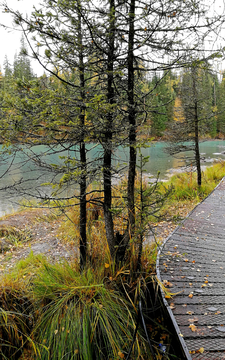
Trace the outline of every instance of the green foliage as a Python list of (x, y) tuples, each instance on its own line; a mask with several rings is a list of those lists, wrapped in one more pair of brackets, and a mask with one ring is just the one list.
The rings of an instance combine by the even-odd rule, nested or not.
[(148, 104), (150, 113), (151, 113), (150, 117), (151, 121), (151, 134), (155, 136), (162, 136), (168, 124), (172, 119), (172, 111), (174, 96), (175, 95), (174, 88), (174, 80), (176, 79), (176, 75), (174, 75), (170, 72), (165, 72), (161, 78), (155, 74), (151, 82), (149, 82), (149, 89), (151, 92), (151, 98), (149, 99), (150, 103)]
[(19, 55), (15, 57), (14, 63), (13, 66), (13, 74), (14, 78), (19, 79), (23, 79), (30, 80), (35, 77), (32, 71), (31, 65), (26, 52), (25, 53), (22, 47), (19, 54)]
[(225, 132), (225, 88), (225, 78), (223, 73), (222, 81), (216, 86), (216, 106), (215, 110), (216, 110), (217, 128), (217, 134), (218, 136), (222, 136)]
[[(197, 105), (198, 111), (198, 117), (199, 135), (202, 136), (209, 133), (212, 137), (216, 135), (216, 119), (214, 111), (216, 106), (215, 89), (216, 83), (218, 80), (216, 74), (214, 74), (207, 63), (199, 62), (196, 63), (194, 62), (191, 67), (184, 70), (182, 76), (180, 83), (180, 94), (185, 115), (185, 120), (183, 126), (183, 131), (187, 131), (189, 134), (193, 135), (194, 131), (195, 105)], [(193, 86), (195, 86), (195, 94), (193, 94)]]

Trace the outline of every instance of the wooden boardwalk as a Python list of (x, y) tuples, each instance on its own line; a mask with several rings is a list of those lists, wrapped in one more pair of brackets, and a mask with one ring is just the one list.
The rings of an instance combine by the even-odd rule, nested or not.
[(223, 179), (214, 191), (203, 202), (199, 204), (174, 232), (169, 237), (164, 243), (158, 254), (157, 265), (157, 275), (171, 293), (178, 293), (170, 299), (164, 299), (164, 300), (174, 324), (187, 359), (211, 359), (216, 360), (225, 359), (225, 179)]

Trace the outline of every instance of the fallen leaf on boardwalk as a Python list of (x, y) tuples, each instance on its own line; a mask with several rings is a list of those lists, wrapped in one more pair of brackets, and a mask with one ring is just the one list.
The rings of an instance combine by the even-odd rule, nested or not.
[(182, 337), (183, 337), (183, 334), (180, 333), (179, 335)]
[(194, 333), (197, 329), (197, 328), (194, 324), (190, 324), (189, 327)]
[(187, 314), (191, 315), (194, 314), (194, 311), (187, 311)]
[(198, 318), (197, 317), (193, 317), (195, 318), (189, 319), (187, 320), (192, 323), (197, 322), (198, 322)]
[(195, 261), (195, 260), (193, 260), (192, 262), (194, 265)]
[(214, 314), (216, 315), (221, 314), (221, 311), (218, 311)]
[(211, 326), (207, 326), (207, 328), (211, 329), (213, 327)]
[(186, 258), (183, 260), (186, 262), (190, 261)]
[(170, 282), (166, 280), (163, 280), (163, 285), (167, 287), (168, 286), (169, 287), (173, 287), (173, 284)]
[(175, 309), (175, 305), (176, 304), (172, 303), (171, 302), (170, 307), (172, 310)]
[(208, 282), (208, 280), (206, 280), (205, 283), (206, 285)]
[(189, 282), (189, 286), (192, 286), (194, 284), (190, 283)]
[(203, 353), (204, 352), (204, 348), (202, 346), (198, 351), (199, 353)]
[(193, 298), (193, 294), (191, 292), (188, 296), (189, 298)]
[(208, 286), (206, 284), (202, 284), (201, 286), (202, 288)]
[(187, 304), (183, 304), (182, 307), (187, 307)]

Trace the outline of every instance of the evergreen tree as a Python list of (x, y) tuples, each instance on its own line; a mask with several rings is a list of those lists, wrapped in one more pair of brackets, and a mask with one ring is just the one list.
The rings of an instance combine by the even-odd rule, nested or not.
[(30, 80), (35, 77), (34, 76), (30, 61), (28, 57), (27, 48), (26, 46), (24, 37), (22, 37), (21, 40), (21, 45), (20, 50), (18, 55), (16, 54), (15, 54), (13, 66), (13, 76), (18, 79), (23, 79)]
[(177, 97), (176, 106), (174, 113), (174, 122), (171, 126), (171, 130), (168, 137), (171, 143), (167, 150), (171, 155), (175, 155), (181, 152), (192, 151), (193, 153), (194, 159), (190, 155), (189, 160), (189, 165), (194, 163), (197, 171), (198, 185), (201, 186), (201, 169), (199, 145), (200, 137), (211, 132), (212, 135), (215, 119), (213, 104), (213, 86), (212, 77), (209, 66), (206, 62), (193, 61), (191, 66), (185, 69), (182, 75), (182, 79), (180, 85), (179, 97)]
[(171, 111), (173, 106), (174, 98), (175, 94), (172, 83), (176, 77), (175, 77), (170, 70), (169, 72), (164, 72), (164, 76), (160, 77), (155, 74), (149, 86), (152, 91), (152, 95), (150, 100), (151, 102), (149, 108), (151, 112), (151, 134), (154, 136), (162, 136), (168, 124), (171, 120), (172, 114), (171, 116)]
[(218, 85), (217, 81), (215, 82), (214, 93), (214, 103), (216, 116), (217, 132), (217, 136), (219, 137), (224, 136), (225, 132), (225, 74), (223, 74), (221, 82)]
[(11, 91), (10, 90), (12, 79), (13, 73), (12, 66), (11, 66), (7, 57), (8, 56), (5, 56), (3, 66), (4, 71), (3, 84), (3, 90)]

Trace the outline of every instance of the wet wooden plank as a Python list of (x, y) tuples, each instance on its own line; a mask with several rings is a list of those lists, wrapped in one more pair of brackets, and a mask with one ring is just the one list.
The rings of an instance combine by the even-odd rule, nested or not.
[[(223, 179), (214, 192), (195, 208), (185, 221), (181, 224), (167, 240), (164, 244), (159, 253), (157, 264), (157, 272), (161, 281), (170, 293), (177, 294), (166, 300), (168, 309), (175, 324), (179, 336), (186, 352), (187, 359), (225, 359), (225, 179)], [(204, 347), (204, 353), (198, 352)]]

